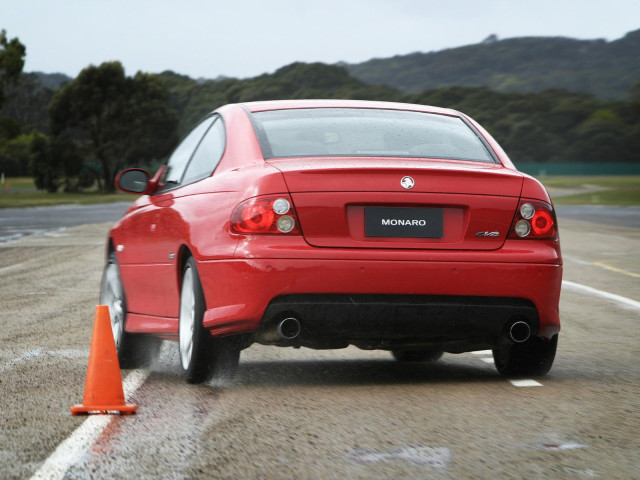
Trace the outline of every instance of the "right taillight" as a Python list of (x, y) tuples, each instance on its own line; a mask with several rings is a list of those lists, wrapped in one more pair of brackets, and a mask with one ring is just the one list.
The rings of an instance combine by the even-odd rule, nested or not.
[(552, 206), (543, 202), (526, 200), (520, 202), (517, 212), (510, 230), (509, 237), (513, 239), (555, 239), (557, 236), (557, 223), (555, 213)]

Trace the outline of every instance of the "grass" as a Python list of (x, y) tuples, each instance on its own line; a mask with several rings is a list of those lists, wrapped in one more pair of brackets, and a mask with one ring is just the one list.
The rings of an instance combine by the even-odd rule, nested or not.
[(617, 188), (640, 187), (640, 176), (628, 175), (630, 176), (547, 176), (538, 178), (546, 187), (559, 188), (577, 188), (582, 187), (597, 186), (605, 188)]
[(629, 188), (617, 190), (596, 192), (579, 194), (562, 197), (558, 197), (554, 199), (554, 204), (581, 205), (606, 205), (629, 206), (636, 206), (640, 205), (640, 188)]
[(71, 193), (56, 193), (54, 194), (36, 190), (32, 178), (5, 178), (5, 184), (0, 184), (0, 208), (32, 207), (43, 206), (50, 206), (68, 204), (81, 204), (79, 205), (116, 202), (120, 201), (131, 202), (135, 199), (135, 196), (119, 192), (112, 194), (107, 194), (95, 192)]
[(555, 204), (560, 204), (581, 205), (579, 204), (634, 206), (640, 205), (640, 176), (560, 176), (556, 177), (543, 177), (539, 180), (549, 189), (567, 189), (576, 190), (575, 194), (556, 196), (551, 192)]
[(13, 190), (22, 189), (34, 189), (35, 187), (33, 179), (28, 177), (13, 177), (11, 178), (5, 178), (4, 184), (0, 184), (0, 189), (4, 190), (9, 189)]

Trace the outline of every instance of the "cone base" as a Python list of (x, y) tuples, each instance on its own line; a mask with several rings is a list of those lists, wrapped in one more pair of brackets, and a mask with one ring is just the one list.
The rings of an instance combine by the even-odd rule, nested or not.
[(138, 409), (138, 405), (134, 404), (121, 404), (119, 405), (93, 405), (89, 406), (81, 405), (75, 405), (70, 408), (72, 415), (81, 415), (104, 414), (114, 414), (127, 415), (136, 413)]

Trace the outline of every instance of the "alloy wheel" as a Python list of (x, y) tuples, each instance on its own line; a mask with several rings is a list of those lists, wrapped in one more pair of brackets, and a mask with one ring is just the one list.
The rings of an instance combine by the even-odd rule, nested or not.
[(193, 272), (191, 267), (187, 267), (184, 273), (180, 303), (179, 332), (179, 344), (181, 364), (184, 370), (187, 370), (191, 364), (193, 352), (193, 340), (195, 324), (195, 310), (196, 306), (193, 279)]

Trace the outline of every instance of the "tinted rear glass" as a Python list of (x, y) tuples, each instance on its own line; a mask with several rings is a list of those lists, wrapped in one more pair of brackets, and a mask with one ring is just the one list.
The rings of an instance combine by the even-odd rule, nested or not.
[(472, 129), (460, 118), (434, 114), (408, 111), (353, 108), (316, 108), (312, 109), (292, 109), (257, 112), (253, 114), (254, 121), (264, 157), (269, 158), (312, 156), (372, 156), (395, 157), (440, 158), (490, 162), (495, 162), (484, 144)]

